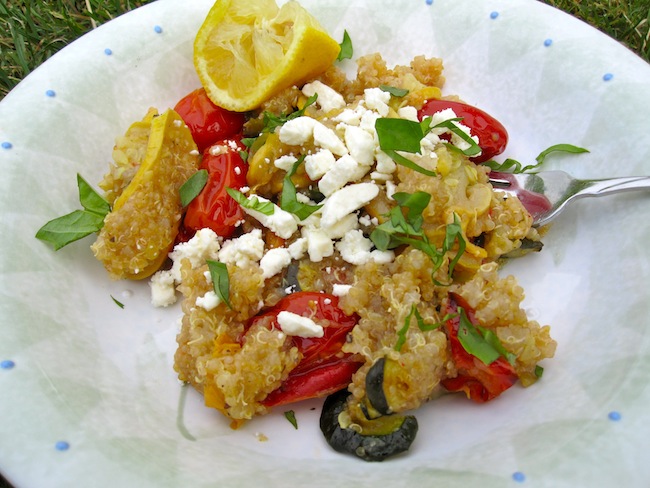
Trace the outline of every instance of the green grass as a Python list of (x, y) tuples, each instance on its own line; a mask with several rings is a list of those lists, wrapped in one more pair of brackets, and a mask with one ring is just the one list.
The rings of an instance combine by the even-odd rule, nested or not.
[[(0, 99), (23, 78), (54, 53), (92, 28), (132, 9), (148, 3), (153, 0), (136, 1), (130, 0), (1, 0), (0, 7)], [(646, 60), (650, 62), (650, 6), (647, 0), (540, 0), (578, 17), (621, 42)]]
[(646, 0), (541, 0), (545, 3), (558, 8), (579, 18), (617, 40), (650, 63), (650, 2)]
[(110, 0), (1, 0), (0, 5), (0, 99), (29, 73), (56, 52), (94, 27), (106, 22), (119, 15), (152, 1)]

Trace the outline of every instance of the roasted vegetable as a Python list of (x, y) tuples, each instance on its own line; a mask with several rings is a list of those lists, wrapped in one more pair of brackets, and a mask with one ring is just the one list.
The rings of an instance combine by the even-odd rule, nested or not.
[(96, 241), (91, 247), (96, 258), (102, 262), (112, 279), (143, 279), (154, 273), (162, 265), (173, 246), (178, 232), (183, 210), (180, 199), (179, 189), (197, 169), (199, 162), (199, 154), (190, 132), (178, 114), (169, 109), (165, 113), (150, 118), (151, 129), (144, 158), (133, 178), (115, 200), (111, 211), (106, 217), (102, 228)]
[(320, 427), (329, 445), (334, 449), (340, 452), (352, 454), (366, 461), (380, 461), (408, 450), (416, 437), (418, 426), (416, 418), (412, 416), (392, 415), (369, 419), (365, 415), (362, 406), (347, 401), (350, 394), (347, 390), (342, 390), (329, 396), (324, 403), (320, 419)]
[(366, 393), (367, 399), (373, 409), (383, 415), (389, 415), (393, 413), (392, 405), (394, 404), (389, 397), (389, 394), (384, 386), (386, 383), (391, 384), (398, 383), (400, 368), (397, 363), (389, 358), (384, 357), (376, 361), (367, 373), (366, 380)]

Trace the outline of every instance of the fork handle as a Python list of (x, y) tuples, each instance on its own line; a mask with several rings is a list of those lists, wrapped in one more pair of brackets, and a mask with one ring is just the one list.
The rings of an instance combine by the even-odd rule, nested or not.
[(581, 195), (601, 196), (620, 192), (637, 190), (650, 189), (650, 176), (638, 176), (636, 177), (625, 177), (602, 179), (588, 180), (584, 180), (585, 188), (579, 192)]

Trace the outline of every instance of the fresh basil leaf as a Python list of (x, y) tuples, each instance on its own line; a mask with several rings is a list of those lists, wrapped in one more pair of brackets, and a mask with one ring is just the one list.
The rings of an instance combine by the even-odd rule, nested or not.
[(76, 210), (70, 213), (52, 220), (47, 223), (37, 231), (35, 237), (43, 241), (51, 243), (54, 247), (54, 250), (58, 250), (67, 245), (75, 241), (94, 233), (98, 232), (103, 227), (104, 217), (94, 213), (84, 210)]
[(353, 47), (352, 42), (347, 30), (344, 30), (342, 42), (338, 45), (340, 46), (340, 51), (337, 58), (339, 62), (345, 59), (351, 59), (353, 55)]
[(256, 137), (250, 137), (248, 138), (243, 138), (241, 139), (241, 143), (246, 147), (250, 149), (255, 142), (258, 138)]
[(116, 305), (122, 309), (126, 308), (125, 307), (124, 304), (116, 299), (111, 295), (111, 299), (113, 300)]
[(280, 208), (297, 216), (301, 221), (306, 219), (315, 212), (320, 209), (323, 205), (313, 205), (302, 203), (297, 200), (297, 192), (291, 178), (296, 172), (299, 166), (300, 166), (306, 157), (302, 156), (292, 166), (291, 170), (287, 172), (284, 178), (281, 196)]
[(297, 420), (295, 416), (295, 412), (292, 410), (288, 410), (290, 411), (285, 411), (284, 414), (285, 418), (293, 425), (295, 429), (298, 429), (298, 425)]
[(396, 351), (400, 351), (406, 341), (406, 335), (410, 326), (411, 320), (415, 316), (418, 328), (423, 332), (435, 330), (443, 326), (444, 322), (456, 315), (448, 314), (443, 318), (441, 322), (430, 324), (426, 323), (416, 306), (417, 305), (412, 305), (409, 313), (405, 319), (404, 324), (398, 332), (398, 339), (394, 348)]
[(523, 167), (519, 161), (510, 158), (506, 158), (502, 163), (492, 160), (482, 163), (483, 165), (488, 167), (492, 170), (501, 172), (520, 173), (536, 168), (538, 165), (536, 164)]
[(492, 160), (482, 163), (484, 165), (495, 171), (515, 173), (514, 174), (528, 172), (541, 166), (549, 155), (555, 152), (563, 152), (575, 154), (588, 153), (590, 150), (569, 144), (556, 144), (544, 150), (535, 158), (537, 163), (524, 166), (518, 161), (510, 158), (506, 159), (502, 164)]
[(266, 111), (263, 114), (263, 127), (262, 132), (274, 132), (276, 128), (280, 127), (289, 121), (304, 115), (306, 109), (317, 101), (318, 94), (316, 93), (309, 97), (302, 108), (289, 114), (276, 115), (270, 112)]
[(403, 207), (408, 209), (407, 219), (415, 230), (419, 230), (423, 221), (423, 217), (422, 214), (429, 204), (431, 199), (431, 194), (421, 191), (417, 191), (411, 194), (404, 192), (398, 192), (393, 195), (393, 199), (398, 202), (399, 206)]
[(262, 201), (256, 196), (252, 195), (249, 199), (241, 191), (231, 188), (225, 188), (228, 194), (243, 207), (252, 210), (259, 212), (265, 215), (273, 215), (274, 211), (274, 204), (269, 201)]
[(419, 122), (398, 118), (378, 118), (375, 123), (375, 128), (379, 139), (380, 147), (384, 152), (389, 151), (400, 151), (412, 153), (420, 153), (421, 147), (420, 142), (425, 135)]
[(409, 313), (405, 319), (404, 324), (398, 332), (398, 339), (395, 345), (394, 349), (400, 352), (403, 346), (406, 341), (406, 335), (410, 326), (411, 319), (414, 315), (416, 308), (413, 304)]
[(435, 172), (422, 167), (393, 150), (384, 150), (384, 152), (396, 162), (396, 163), (420, 173), (429, 176), (435, 177), (436, 173)]
[(375, 123), (375, 127), (380, 145), (380, 148), (397, 163), (408, 168), (428, 176), (436, 176), (435, 172), (426, 169), (408, 159), (397, 152), (400, 151), (419, 154), (421, 149), (420, 142), (425, 135), (426, 135), (421, 124), (417, 122), (404, 119), (394, 118), (378, 118)]
[(400, 88), (387, 85), (380, 85), (379, 88), (383, 91), (390, 93), (393, 96), (400, 98), (405, 96), (409, 93), (409, 89)]
[(548, 155), (554, 152), (563, 152), (575, 154), (586, 153), (590, 152), (587, 149), (569, 144), (558, 144), (551, 146), (540, 153), (536, 158), (538, 165), (542, 165)]
[(506, 350), (502, 343), (496, 334), (491, 330), (483, 327), (477, 326), (486, 342), (487, 342), (505, 358), (510, 364), (514, 366), (516, 359), (516, 355)]
[(453, 248), (454, 241), (458, 241), (458, 251), (457, 253), (450, 263), (449, 268), (449, 276), (451, 276), (455, 267), (455, 266), (463, 254), (466, 248), (466, 242), (462, 234), (462, 228), (460, 220), (457, 214), (454, 212), (454, 223), (446, 225), (446, 232), (442, 252), (444, 254)]
[(441, 327), (443, 324), (443, 322), (433, 323), (435, 324), (429, 324), (425, 322), (417, 307), (413, 306), (415, 315), (417, 322), (418, 327), (422, 332), (427, 331), (434, 330)]
[(229, 276), (226, 264), (211, 260), (206, 260), (213, 283), (213, 288), (218, 297), (232, 310), (232, 307), (229, 298)]
[(500, 353), (488, 342), (484, 338), (476, 327), (472, 323), (467, 316), (466, 312), (462, 307), (458, 307), (458, 312), (460, 316), (458, 331), (458, 339), (464, 350), (477, 358), (487, 365), (491, 364), (500, 357)]
[(208, 171), (203, 168), (192, 175), (179, 189), (180, 197), (182, 206), (185, 207), (188, 205), (198, 196), (205, 186), (209, 178)]
[(110, 211), (110, 204), (96, 192), (86, 181), (81, 175), (77, 174), (77, 182), (80, 202), (83, 208), (89, 212), (102, 216), (102, 220)]

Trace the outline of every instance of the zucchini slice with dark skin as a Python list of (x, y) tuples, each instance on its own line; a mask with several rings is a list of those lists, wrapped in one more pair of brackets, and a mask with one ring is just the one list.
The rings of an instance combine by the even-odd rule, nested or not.
[(384, 357), (377, 360), (372, 366), (368, 372), (366, 378), (366, 395), (369, 405), (375, 410), (382, 415), (389, 415), (394, 413), (393, 406), (398, 405), (399, 401), (391, 396), (385, 386), (399, 384), (399, 376), (404, 373), (397, 362), (387, 357)]
[(418, 426), (416, 417), (398, 415), (382, 416), (370, 420), (364, 417), (362, 406), (356, 406), (354, 413), (348, 412), (349, 405), (347, 400), (350, 394), (348, 390), (342, 390), (327, 397), (324, 404), (320, 419), (320, 427), (329, 445), (337, 451), (352, 454), (366, 461), (380, 461), (408, 450), (416, 437)]

